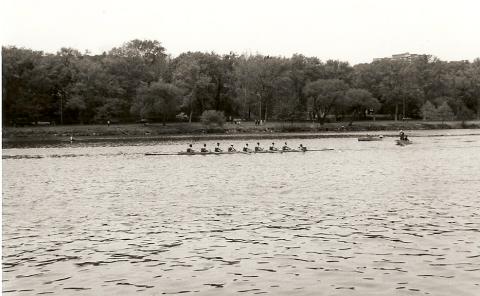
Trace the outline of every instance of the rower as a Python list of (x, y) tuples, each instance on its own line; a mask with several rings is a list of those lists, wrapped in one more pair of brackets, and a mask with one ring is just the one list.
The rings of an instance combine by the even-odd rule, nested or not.
[(195, 152), (192, 147), (192, 144), (189, 144), (189, 146), (186, 151), (187, 153), (191, 153)]
[(284, 145), (282, 148), (283, 151), (286, 151), (291, 150), (290, 146), (289, 148), (286, 141)]
[(221, 148), (219, 147), (220, 145), (220, 143), (217, 143), (217, 148), (216, 146), (214, 151), (217, 152), (223, 152)]
[(251, 149), (249, 149), (248, 144), (249, 143), (246, 143), (243, 149), (243, 152), (251, 152)]
[(228, 152), (234, 152), (237, 150), (233, 147), (233, 143), (228, 149)]
[(399, 134), (400, 140), (404, 140), (405, 138), (405, 134), (402, 129)]
[(304, 152), (307, 151), (307, 147), (303, 146), (303, 144), (300, 144), (298, 148), (298, 150), (300, 150)]
[(203, 144), (205, 145), (201, 148), (201, 152), (206, 153), (204, 152), (209, 152), (207, 148), (206, 149), (206, 144)]
[(275, 147), (273, 141), (272, 144), (269, 148), (270, 151), (276, 151), (279, 150)]
[(259, 151), (263, 151), (264, 150), (261, 146), (260, 148), (260, 144), (261, 143), (257, 142), (257, 146), (255, 147), (255, 151), (258, 152)]

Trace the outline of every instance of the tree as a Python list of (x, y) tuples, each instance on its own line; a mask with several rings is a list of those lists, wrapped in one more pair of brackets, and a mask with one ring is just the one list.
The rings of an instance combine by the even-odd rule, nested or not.
[(448, 104), (449, 103), (445, 101), (443, 104), (438, 107), (437, 111), (438, 115), (441, 119), (443, 124), (445, 120), (452, 120), (454, 116), (453, 112), (451, 108)]
[(351, 119), (349, 125), (351, 125), (357, 114), (365, 114), (365, 111), (371, 109), (378, 110), (380, 104), (378, 100), (372, 96), (370, 92), (364, 89), (353, 88), (348, 90), (345, 95), (346, 101), (345, 103), (347, 107), (347, 109), (352, 111)]
[(111, 76), (114, 87), (122, 89), (122, 94), (113, 96), (122, 102), (122, 117), (126, 117), (131, 114), (130, 109), (133, 103), (132, 100), (135, 98), (137, 90), (141, 85), (153, 83), (161, 79), (165, 81), (167, 74), (167, 58), (164, 47), (157, 40), (142, 40), (136, 39), (125, 43), (120, 47), (111, 49), (109, 53), (102, 57), (99, 66), (103, 67), (108, 75)]
[(205, 108), (205, 93), (208, 93), (208, 89), (211, 85), (209, 76), (204, 71), (200, 60), (202, 53), (187, 53), (181, 55), (175, 59), (174, 64), (173, 79), (173, 83), (183, 91), (183, 102), (182, 107), (188, 110), (189, 118), (189, 122), (191, 123), (193, 114), (198, 104), (202, 110)]
[(156, 117), (154, 116), (160, 115), (162, 118), (163, 125), (166, 125), (166, 121), (168, 117), (175, 114), (180, 104), (179, 98), (181, 92), (177, 87), (172, 84), (166, 83), (161, 80), (153, 83), (149, 86), (145, 84), (141, 85), (137, 90), (137, 94), (133, 105), (131, 111), (143, 118), (150, 116)]
[(425, 101), (427, 102), (421, 107), (421, 111), (423, 116), (423, 120), (430, 120), (435, 118), (437, 114), (437, 110), (435, 106), (429, 101)]
[(2, 47), (2, 84), (3, 122), (13, 124), (22, 121), (34, 122), (40, 120), (54, 120), (60, 106), (56, 104), (56, 85), (58, 85), (60, 76), (55, 73), (52, 65), (59, 62), (54, 55), (46, 54), (40, 51), (34, 51), (27, 49), (12, 47)]
[(335, 106), (336, 106), (344, 99), (345, 93), (349, 86), (343, 81), (338, 79), (320, 79), (313, 82), (308, 83), (305, 87), (305, 93), (307, 97), (311, 98), (310, 106), (313, 113), (313, 118), (318, 118), (321, 125), (323, 125), (327, 116)]
[[(103, 121), (109, 118), (132, 122), (142, 109), (151, 116), (165, 116), (146, 102), (144, 107), (140, 98), (148, 93), (147, 89), (160, 81), (173, 84), (182, 91), (178, 101), (182, 99), (181, 110), (189, 115), (189, 120), (207, 110), (223, 111), (227, 116), (241, 115), (245, 118), (290, 120), (298, 118), (305, 118), (307, 113), (322, 123), (330, 113), (340, 114), (353, 113), (352, 120), (368, 105), (376, 105), (379, 113), (395, 114), (396, 120), (401, 113), (405, 117), (421, 117), (425, 107), (429, 110), (427, 117), (436, 116), (427, 101), (439, 107), (446, 101), (456, 117), (465, 120), (474, 116), (480, 119), (480, 60), (447, 62), (428, 55), (424, 55), (407, 60), (384, 59), (351, 67), (348, 63), (336, 60), (321, 61), (317, 58), (294, 54), (290, 58), (259, 55), (219, 55), (215, 53), (193, 52), (183, 53), (173, 59), (169, 57), (161, 43), (155, 40), (144, 40), (134, 39), (99, 55), (84, 54), (73, 48), (63, 48), (54, 54), (8, 46), (2, 48), (2, 82), (3, 124), (12, 124), (17, 122), (56, 121), (62, 123), (87, 123)], [(364, 93), (364, 99), (359, 98), (362, 92), (352, 91), (345, 96), (349, 87), (368, 91), (371, 95)], [(168, 110), (166, 120), (171, 115)]]
[(285, 75), (281, 76), (274, 80), (274, 92), (273, 94), (276, 99), (274, 103), (273, 110), (272, 114), (275, 119), (284, 121), (288, 120), (292, 122), (297, 119), (300, 119), (302, 114), (302, 108), (301, 103), (299, 99), (295, 94), (295, 89), (293, 86), (293, 82), (289, 76)]
[(210, 110), (206, 110), (202, 113), (201, 118), (201, 120), (204, 125), (209, 126), (216, 124), (221, 127), (222, 127), (226, 120), (225, 117), (224, 113), (222, 111)]
[(322, 78), (326, 78), (326, 71), (325, 66), (318, 58), (314, 57), (306, 57), (301, 54), (295, 54), (287, 61), (288, 67), (285, 74), (290, 78), (291, 84), (291, 90), (295, 99), (298, 103), (295, 107), (300, 109), (299, 111), (307, 111), (307, 100), (304, 91), (305, 86), (308, 82), (316, 80)]
[(255, 56), (243, 55), (237, 58), (233, 68), (233, 74), (235, 78), (235, 85), (236, 95), (234, 99), (235, 104), (238, 114), (242, 114), (242, 117), (251, 120), (252, 113), (255, 114), (256, 107), (259, 101), (258, 96), (260, 90), (258, 86), (259, 69), (259, 65)]

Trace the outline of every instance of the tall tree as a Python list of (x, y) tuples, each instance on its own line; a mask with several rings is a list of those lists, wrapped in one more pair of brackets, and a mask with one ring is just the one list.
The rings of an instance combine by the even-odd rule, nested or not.
[(162, 118), (163, 125), (166, 125), (167, 117), (174, 116), (180, 105), (180, 99), (179, 101), (181, 90), (172, 84), (166, 83), (160, 80), (149, 85), (143, 83), (137, 90), (137, 95), (131, 109), (132, 113), (136, 114), (143, 118), (150, 117), (161, 116)]
[(367, 110), (373, 109), (374, 110), (379, 110), (380, 104), (378, 100), (372, 96), (370, 92), (364, 89), (353, 88), (346, 91), (345, 98), (345, 104), (348, 111), (349, 109), (352, 113), (350, 122), (350, 126), (358, 114), (362, 114), (365, 115)]
[(309, 83), (305, 87), (305, 94), (311, 99), (310, 106), (313, 113), (313, 118), (317, 118), (321, 125), (323, 125), (327, 116), (329, 115), (333, 108), (335, 108), (345, 97), (345, 93), (349, 86), (342, 80), (336, 79), (320, 79)]

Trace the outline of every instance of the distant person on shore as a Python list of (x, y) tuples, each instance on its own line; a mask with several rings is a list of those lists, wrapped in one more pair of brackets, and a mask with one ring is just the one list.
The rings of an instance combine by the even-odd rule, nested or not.
[(192, 147), (192, 144), (189, 144), (189, 146), (186, 151), (187, 153), (191, 153), (195, 152)]
[(300, 144), (298, 148), (298, 150), (306, 152), (304, 151), (307, 151), (307, 147), (303, 146), (303, 144)]
[(228, 149), (228, 152), (235, 152), (236, 150), (234, 147), (233, 143)]
[(109, 128), (110, 124), (110, 120), (107, 120), (107, 125)]
[(217, 143), (217, 146), (216, 146), (214, 151), (217, 152), (223, 152), (223, 151), (220, 147), (220, 143)]
[(290, 149), (292, 148), (288, 147), (287, 142), (285, 142), (282, 148), (283, 151), (285, 151), (292, 150)]
[(261, 147), (259, 142), (257, 142), (257, 147), (256, 145), (255, 150), (257, 152), (265, 150)]
[(206, 149), (206, 144), (204, 144), (204, 145), (201, 149), (201, 151), (202, 153), (209, 152), (207, 148)]
[(278, 151), (278, 149), (273, 145), (275, 145), (273, 141), (271, 145), (269, 148), (270, 151)]

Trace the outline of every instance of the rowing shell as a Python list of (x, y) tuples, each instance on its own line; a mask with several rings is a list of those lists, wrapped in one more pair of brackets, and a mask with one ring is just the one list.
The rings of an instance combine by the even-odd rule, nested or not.
[(155, 153), (157, 152), (149, 153), (144, 154), (148, 156), (161, 155), (214, 155), (233, 154), (248, 154), (250, 153), (241, 151), (229, 152), (228, 151), (222, 152), (214, 152), (208, 151), (210, 152), (186, 152), (166, 153)]
[(152, 156), (173, 155), (214, 155), (235, 154), (252, 154), (273, 153), (279, 153), (300, 152), (305, 152), (326, 151), (330, 151), (335, 149), (327, 148), (325, 149), (314, 149), (305, 151), (297, 150), (286, 150), (284, 151), (280, 150), (274, 151), (270, 150), (256, 151), (248, 152), (240, 151), (230, 152), (226, 151), (222, 152), (187, 152), (165, 153), (159, 153), (155, 152), (149, 153), (145, 153), (146, 156)]
[(358, 141), (380, 141), (384, 138), (381, 136), (366, 136), (364, 137), (360, 137), (359, 136)]

